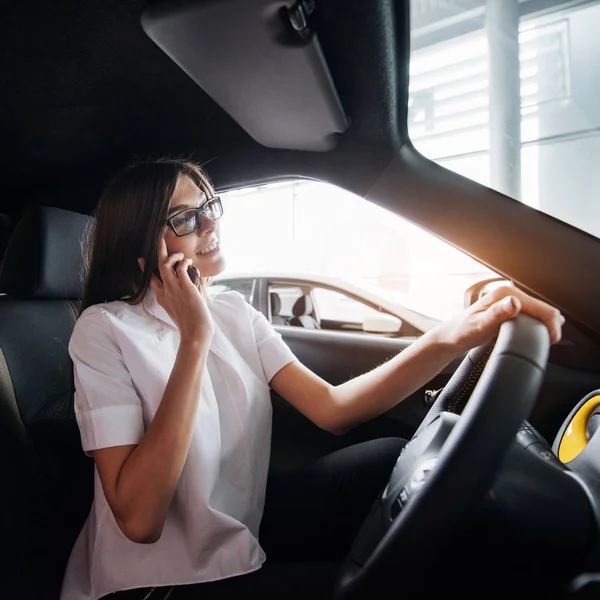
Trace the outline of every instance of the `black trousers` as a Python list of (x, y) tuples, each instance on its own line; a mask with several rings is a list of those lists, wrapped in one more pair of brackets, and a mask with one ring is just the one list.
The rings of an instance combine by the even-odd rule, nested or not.
[(333, 587), (340, 565), (372, 504), (385, 485), (401, 450), (407, 441), (399, 438), (384, 438), (347, 447), (323, 457), (304, 467), (288, 472), (271, 472), (268, 478), (265, 509), (260, 531), (260, 542), (267, 555), (267, 561), (259, 571), (214, 582), (169, 587), (129, 590), (105, 596), (105, 600), (193, 600), (273, 598), (323, 600), (331, 598)]

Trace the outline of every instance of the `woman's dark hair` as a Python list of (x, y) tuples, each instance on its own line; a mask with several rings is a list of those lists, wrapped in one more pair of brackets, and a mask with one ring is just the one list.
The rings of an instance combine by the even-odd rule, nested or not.
[[(121, 171), (106, 187), (93, 214), (93, 219), (84, 244), (84, 290), (80, 314), (91, 305), (123, 299), (132, 304), (139, 304), (149, 288), (152, 274), (158, 266), (158, 249), (168, 215), (168, 209), (179, 177), (187, 176), (210, 198), (214, 193), (211, 183), (199, 165), (187, 160), (165, 158), (134, 164)], [(140, 257), (144, 259), (146, 267), (142, 273), (138, 261)]]

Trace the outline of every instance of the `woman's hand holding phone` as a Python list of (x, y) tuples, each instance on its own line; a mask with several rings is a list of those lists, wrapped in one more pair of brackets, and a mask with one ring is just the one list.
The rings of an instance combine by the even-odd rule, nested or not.
[[(158, 267), (160, 278), (155, 274), (152, 275), (151, 286), (157, 297), (158, 302), (167, 312), (179, 329), (182, 343), (188, 341), (210, 343), (214, 333), (214, 325), (204, 297), (199, 288), (199, 272), (192, 264), (191, 259), (186, 259), (182, 253), (168, 255), (166, 244), (163, 238), (159, 245)], [(198, 284), (194, 283), (188, 273), (190, 267), (198, 273)]]

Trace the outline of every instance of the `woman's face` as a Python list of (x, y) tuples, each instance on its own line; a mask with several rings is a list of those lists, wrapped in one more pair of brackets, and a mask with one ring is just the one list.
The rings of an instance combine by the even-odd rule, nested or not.
[[(185, 258), (191, 258), (193, 265), (200, 271), (201, 277), (213, 277), (221, 273), (226, 265), (219, 244), (219, 228), (218, 223), (210, 219), (203, 213), (201, 217), (202, 224), (201, 229), (179, 238), (169, 226), (165, 224), (164, 235), (169, 255), (180, 252), (184, 254)], [(180, 176), (169, 206), (169, 218), (187, 208), (197, 208), (201, 206), (208, 200), (203, 193), (188, 176)], [(208, 250), (217, 244), (215, 248), (208, 252)]]

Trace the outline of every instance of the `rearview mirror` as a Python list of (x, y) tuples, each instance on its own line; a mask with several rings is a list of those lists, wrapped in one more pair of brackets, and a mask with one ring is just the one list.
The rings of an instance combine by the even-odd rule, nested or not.
[(385, 313), (380, 314), (366, 317), (363, 322), (362, 327), (363, 331), (370, 333), (392, 334), (397, 333), (401, 330), (402, 322), (398, 317)]

